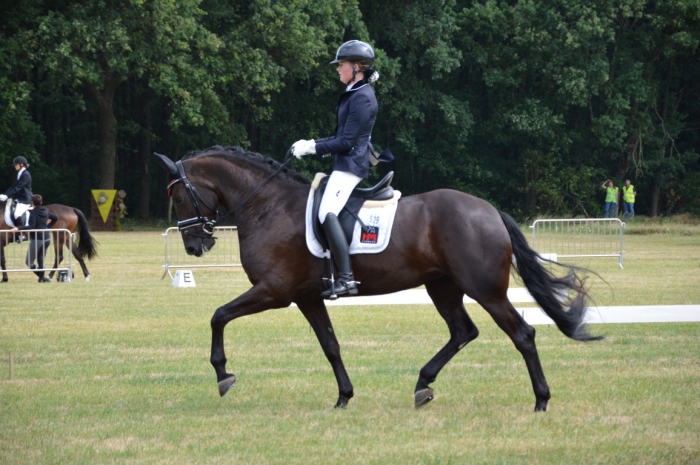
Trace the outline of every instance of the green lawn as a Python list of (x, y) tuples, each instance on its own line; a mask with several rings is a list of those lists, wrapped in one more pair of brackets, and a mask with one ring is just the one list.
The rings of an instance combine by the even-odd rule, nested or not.
[[(356, 394), (346, 410), (333, 410), (338, 391), (333, 374), (308, 324), (295, 308), (276, 310), (234, 321), (226, 330), (228, 366), (238, 377), (238, 384), (223, 399), (218, 396), (215, 374), (209, 363), (210, 335), (209, 320), (214, 310), (248, 287), (242, 272), (195, 270), (196, 288), (173, 288), (168, 279), (160, 280), (163, 248), (159, 232), (95, 233), (101, 245), (98, 258), (88, 263), (93, 277), (90, 283), (81, 282), (40, 284), (29, 274), (12, 274), (10, 283), (0, 284), (0, 361), (0, 464), (41, 463), (281, 463), (304, 464), (349, 463), (385, 464), (508, 463), (699, 463), (700, 459), (700, 323), (595, 325), (593, 333), (606, 333), (606, 340), (588, 344), (572, 342), (551, 326), (537, 326), (538, 348), (553, 396), (546, 413), (533, 413), (534, 397), (524, 362), (511, 343), (480, 307), (467, 307), (482, 334), (457, 355), (433, 384), (437, 400), (418, 412), (413, 407), (413, 389), (420, 369), (448, 339), (445, 324), (431, 306), (333, 307), (330, 312)], [(700, 227), (691, 226), (661, 234), (630, 234), (625, 237), (625, 270), (618, 270), (616, 259), (590, 259), (581, 263), (601, 275), (592, 279), (594, 300), (601, 305), (700, 304)], [(14, 377), (10, 381), (6, 362), (10, 351), (14, 354)]]

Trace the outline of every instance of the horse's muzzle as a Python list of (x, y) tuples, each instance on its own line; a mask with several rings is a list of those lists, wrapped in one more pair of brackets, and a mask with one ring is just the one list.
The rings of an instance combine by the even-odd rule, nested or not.
[(188, 255), (193, 255), (197, 257), (199, 257), (203, 256), (205, 252), (203, 246), (186, 246), (185, 248)]

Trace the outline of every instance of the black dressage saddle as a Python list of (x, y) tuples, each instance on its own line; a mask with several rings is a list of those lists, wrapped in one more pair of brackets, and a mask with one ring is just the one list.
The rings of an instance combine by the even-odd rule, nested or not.
[[(391, 200), (394, 196), (394, 189), (390, 186), (394, 173), (392, 170), (378, 183), (374, 186), (369, 188), (355, 188), (352, 193), (348, 201), (338, 217), (346, 238), (349, 245), (352, 240), (352, 236), (355, 222), (360, 221), (358, 215), (359, 211), (366, 200)], [(318, 213), (322, 197), (327, 185), (329, 176), (325, 176), (320, 182), (314, 194), (312, 210), (313, 233), (325, 250), (329, 249), (328, 243), (322, 226), (318, 218)]]

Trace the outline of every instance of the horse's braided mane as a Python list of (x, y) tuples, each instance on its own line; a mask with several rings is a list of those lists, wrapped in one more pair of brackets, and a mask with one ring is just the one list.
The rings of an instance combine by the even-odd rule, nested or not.
[[(224, 147), (216, 145), (206, 149), (191, 152), (182, 157), (182, 160), (209, 155), (223, 155), (229, 157), (247, 160), (264, 169), (272, 174), (282, 164), (270, 157), (265, 156), (259, 153), (247, 151), (241, 147), (237, 146), (232, 146)], [(310, 180), (301, 174), (290, 168), (284, 168), (281, 172), (290, 178), (305, 184), (311, 184)]]

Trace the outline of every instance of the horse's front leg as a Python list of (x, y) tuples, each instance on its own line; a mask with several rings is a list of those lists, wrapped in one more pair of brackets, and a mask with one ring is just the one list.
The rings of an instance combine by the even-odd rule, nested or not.
[(4, 249), (5, 247), (5, 243), (0, 243), (0, 266), (3, 271), (2, 274), (2, 281), (0, 282), (8, 282), (8, 275), (6, 272), (6, 263)]
[(354, 395), (352, 385), (341, 358), (339, 344), (336, 337), (325, 305), (322, 300), (308, 302), (296, 302), (299, 308), (310, 324), (313, 329), (324, 352), (333, 369), (338, 384), (339, 392), (339, 396), (335, 408), (345, 408), (348, 402)]
[(220, 396), (224, 396), (231, 387), (235, 386), (236, 378), (234, 374), (226, 372), (226, 359), (224, 347), (224, 328), (231, 321), (240, 317), (257, 313), (273, 308), (286, 306), (272, 297), (267, 286), (257, 285), (252, 288), (232, 301), (218, 308), (211, 319), (212, 337), (211, 355), (210, 360), (216, 372)]

